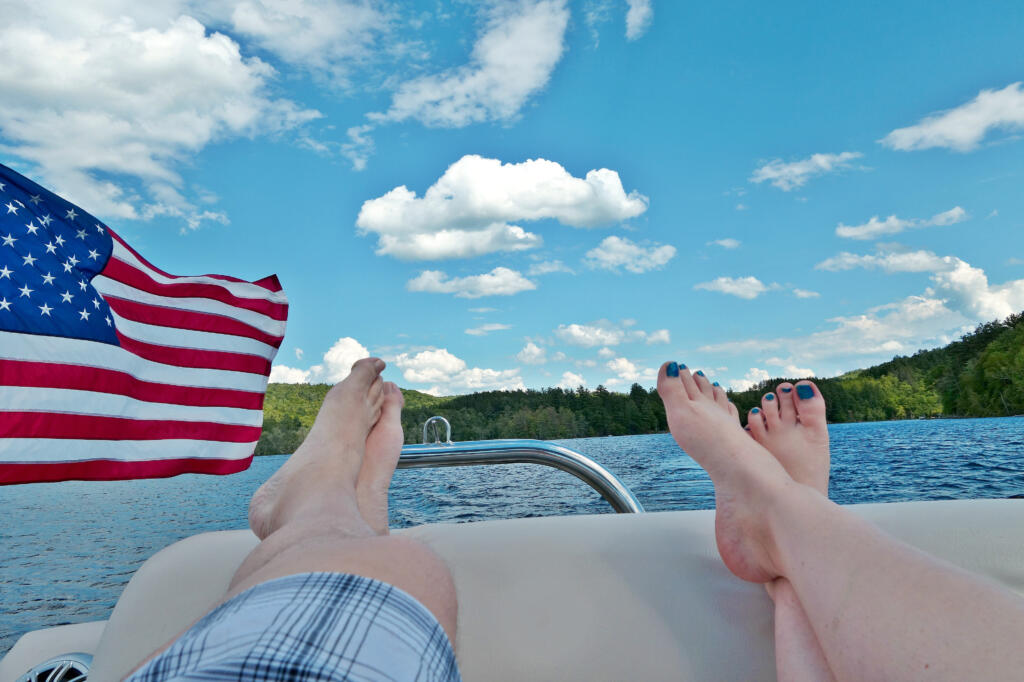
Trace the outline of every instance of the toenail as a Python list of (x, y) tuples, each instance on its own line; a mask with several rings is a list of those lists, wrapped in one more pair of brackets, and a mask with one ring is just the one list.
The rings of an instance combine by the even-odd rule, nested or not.
[(679, 365), (675, 362), (670, 362), (666, 368), (666, 372), (667, 376), (674, 377), (679, 377)]
[(704, 376), (704, 374), (702, 370), (699, 370), (695, 373), (699, 376)]
[(679, 368), (682, 369), (687, 369), (687, 366), (683, 363), (680, 362), (679, 364)]
[(775, 398), (774, 394), (770, 393), (766, 395), (765, 398), (768, 401), (773, 401)]
[(716, 382), (713, 382), (713, 386), (718, 387), (720, 386), (720, 383), (718, 381), (714, 381)]
[(759, 408), (756, 407), (751, 410), (751, 411), (752, 414), (756, 414), (760, 412)]
[(814, 397), (814, 390), (812, 386), (808, 384), (801, 384), (796, 387), (798, 395), (800, 399), (809, 399)]
[(783, 393), (788, 393), (792, 391), (792, 387), (783, 387), (781, 389)]

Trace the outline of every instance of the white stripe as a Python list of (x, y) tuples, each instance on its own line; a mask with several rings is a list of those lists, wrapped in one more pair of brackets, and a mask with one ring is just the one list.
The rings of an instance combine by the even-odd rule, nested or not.
[(141, 380), (172, 385), (200, 388), (220, 388), (262, 393), (266, 390), (267, 376), (245, 372), (172, 366), (143, 359), (118, 346), (94, 341), (0, 331), (0, 359), (80, 365), (88, 367), (103, 368), (125, 372)]
[(187, 406), (143, 401), (119, 395), (92, 391), (30, 387), (0, 386), (0, 411), (28, 411), (114, 417), (145, 420), (165, 420), (216, 423), (257, 427), (262, 425), (262, 411), (239, 408)]
[(163, 283), (186, 283), (209, 284), (223, 288), (233, 295), (243, 298), (267, 300), (276, 303), (287, 304), (287, 299), (283, 291), (273, 292), (255, 284), (244, 282), (235, 282), (204, 276), (178, 276), (168, 277), (154, 270), (138, 259), (135, 255), (114, 239), (112, 257), (117, 259), (134, 268), (141, 271), (155, 281)]
[(128, 320), (112, 312), (116, 327), (122, 334), (136, 340), (164, 346), (202, 350), (224, 351), (254, 355), (271, 361), (275, 357), (277, 349), (260, 341), (246, 337), (159, 326)]
[(152, 305), (175, 309), (215, 314), (240, 321), (273, 336), (282, 337), (285, 331), (285, 322), (276, 320), (257, 312), (233, 306), (222, 302), (204, 298), (168, 297), (157, 295), (134, 288), (101, 275), (94, 278), (91, 283), (100, 293)]
[(247, 458), (255, 450), (255, 443), (231, 443), (184, 439), (172, 440), (121, 441), (29, 438), (0, 439), (0, 458), (5, 464), (78, 462), (96, 460), (112, 460), (130, 462), (188, 458), (238, 460)]

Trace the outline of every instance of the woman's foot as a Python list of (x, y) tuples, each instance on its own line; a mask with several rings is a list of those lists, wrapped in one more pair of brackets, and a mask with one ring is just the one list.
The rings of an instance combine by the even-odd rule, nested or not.
[(677, 443), (707, 471), (715, 486), (716, 504), (716, 538), (719, 551), (727, 567), (737, 576), (748, 581), (765, 583), (779, 575), (774, 558), (775, 548), (768, 520), (770, 510), (781, 495), (792, 494), (795, 484), (775, 457), (743, 431), (722, 389), (714, 385), (700, 372), (693, 375), (683, 366), (670, 361), (660, 368), (657, 389), (665, 405), (669, 428)]
[(794, 481), (810, 486), (827, 497), (830, 465), (829, 438), (825, 416), (826, 412), (824, 399), (815, 384), (809, 381), (801, 381), (794, 385), (787, 382), (780, 384), (775, 392), (763, 395), (760, 408), (754, 408), (748, 415), (748, 430), (752, 437), (776, 457)]
[(356, 502), (357, 480), (361, 472), (368, 437), (380, 417), (385, 398), (383, 382), (379, 376), (386, 363), (378, 358), (366, 358), (355, 363), (349, 376), (330, 390), (306, 439), (277, 472), (254, 493), (249, 506), (250, 529), (262, 540), (296, 517), (305, 514), (315, 514), (350, 524), (354, 533), (370, 532), (360, 514)]

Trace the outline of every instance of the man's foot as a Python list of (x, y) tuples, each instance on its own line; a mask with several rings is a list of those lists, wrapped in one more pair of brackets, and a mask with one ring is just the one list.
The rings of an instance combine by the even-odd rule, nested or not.
[(366, 358), (355, 363), (349, 376), (329, 391), (310, 432), (297, 450), (274, 475), (255, 492), (250, 502), (249, 519), (251, 529), (262, 540), (300, 514), (317, 514), (351, 524), (354, 532), (370, 532), (358, 511), (356, 503), (356, 484), (362, 465), (367, 438), (380, 416), (385, 395), (380, 374), (386, 364), (378, 358)]
[(719, 551), (727, 567), (741, 579), (763, 584), (779, 575), (773, 560), (775, 548), (766, 515), (780, 495), (789, 494), (787, 488), (796, 485), (775, 457), (743, 431), (722, 389), (712, 385), (702, 373), (692, 375), (686, 368), (673, 362), (661, 366), (658, 379), (658, 391), (665, 405), (669, 428), (677, 443), (706, 470), (714, 483), (716, 499), (716, 538)]
[(809, 381), (800, 381), (795, 386), (787, 382), (780, 384), (775, 392), (763, 395), (761, 408), (756, 408), (749, 413), (747, 422), (749, 432), (753, 438), (775, 456), (795, 481), (809, 486), (827, 496), (830, 464), (829, 437), (825, 416), (825, 402), (816, 385)]
[(363, 462), (356, 483), (356, 494), (359, 511), (366, 522), (379, 536), (389, 534), (388, 492), (404, 441), (401, 419), (401, 412), (404, 402), (403, 394), (394, 383), (386, 382), (384, 386), (384, 395), (380, 417), (367, 438)]

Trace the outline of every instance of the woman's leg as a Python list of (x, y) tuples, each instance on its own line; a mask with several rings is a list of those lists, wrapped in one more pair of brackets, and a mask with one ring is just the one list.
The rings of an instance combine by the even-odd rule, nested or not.
[(793, 481), (778, 460), (743, 432), (733, 418), (702, 393), (686, 369), (671, 377), (665, 365), (659, 375), (659, 392), (665, 402), (670, 428), (679, 445), (710, 473), (716, 491), (716, 537), (719, 551), (728, 568), (741, 579), (763, 583), (782, 576), (789, 580), (837, 679), (885, 679), (1001, 680), (1017, 678), (1024, 669), (1024, 599), (995, 583), (927, 555), (896, 540), (830, 501), (812, 488)]

